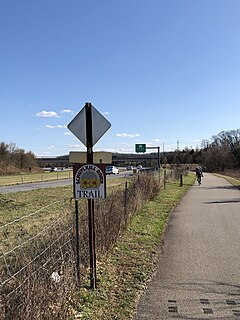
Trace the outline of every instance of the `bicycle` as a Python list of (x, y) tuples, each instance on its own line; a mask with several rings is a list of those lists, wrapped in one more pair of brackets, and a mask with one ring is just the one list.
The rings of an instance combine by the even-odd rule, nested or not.
[(198, 173), (197, 178), (198, 185), (201, 185), (201, 175), (199, 174)]

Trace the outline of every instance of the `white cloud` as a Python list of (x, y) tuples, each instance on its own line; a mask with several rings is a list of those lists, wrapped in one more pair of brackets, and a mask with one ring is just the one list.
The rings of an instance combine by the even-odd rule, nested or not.
[(35, 114), (37, 115), (35, 116), (40, 117), (59, 117), (57, 113), (53, 111), (42, 111)]
[(140, 134), (129, 134), (123, 133), (121, 134), (114, 134), (118, 137), (129, 138), (140, 137)]
[(80, 152), (83, 146), (79, 144), (68, 144), (68, 148), (75, 149), (79, 149)]
[(54, 125), (56, 126), (52, 125), (45, 125), (45, 127), (52, 129), (60, 128), (60, 129), (64, 128), (64, 129), (68, 127), (65, 125)]
[(64, 135), (71, 135), (71, 133), (69, 132), (64, 132)]
[(64, 109), (59, 112), (64, 113), (69, 113), (73, 114), (75, 112), (72, 110), (68, 109)]

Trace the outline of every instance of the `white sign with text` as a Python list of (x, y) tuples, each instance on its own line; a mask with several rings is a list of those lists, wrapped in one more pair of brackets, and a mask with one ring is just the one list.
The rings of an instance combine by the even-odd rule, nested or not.
[(74, 183), (74, 187), (75, 199), (102, 199), (106, 197), (106, 186), (105, 169), (105, 165), (99, 165), (87, 164), (85, 165), (75, 165)]

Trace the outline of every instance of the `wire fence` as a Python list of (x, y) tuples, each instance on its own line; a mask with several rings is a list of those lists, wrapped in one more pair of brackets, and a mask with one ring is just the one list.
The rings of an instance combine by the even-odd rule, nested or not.
[[(74, 236), (73, 219), (70, 205), (62, 201), (56, 201), (36, 211), (18, 218), (1, 226), (0, 227), (0, 313), (3, 319), (31, 319), (29, 307), (33, 304), (44, 294), (54, 289), (53, 285), (59, 282), (64, 273), (66, 266), (71, 261), (74, 267), (74, 255), (73, 248)], [(59, 215), (50, 221), (46, 218), (48, 214), (49, 210), (56, 210), (56, 206), (59, 210)], [(55, 299), (48, 298), (48, 303), (52, 302), (55, 306), (59, 305)], [(41, 312), (39, 307), (35, 309), (36, 313)], [(36, 295), (36, 288), (41, 289)], [(73, 275), (75, 270), (72, 270)]]
[(62, 170), (64, 171), (50, 172), (35, 173), (27, 174), (23, 174), (7, 176), (0, 176), (0, 186), (29, 183), (38, 182), (50, 181), (57, 180), (68, 179), (72, 178), (72, 170)]
[[(73, 297), (77, 287), (76, 270), (76, 245), (75, 222), (73, 201), (69, 199), (51, 203), (46, 206), (0, 226), (0, 319), (25, 319), (68, 319), (69, 314), (73, 314)], [(124, 189), (113, 192), (104, 200), (99, 200), (95, 202), (96, 221), (96, 240), (97, 256), (100, 257), (116, 243), (117, 239), (128, 223), (134, 213), (147, 201), (155, 196), (166, 181), (173, 175), (171, 171), (165, 173), (162, 180), (155, 174), (141, 174), (136, 176), (131, 183), (126, 182)], [(80, 217), (80, 253), (82, 285), (86, 285), (89, 260), (89, 248), (88, 244), (89, 238), (87, 206), (87, 200), (82, 200), (78, 202)], [(55, 216), (48, 219), (49, 211), (59, 212)]]

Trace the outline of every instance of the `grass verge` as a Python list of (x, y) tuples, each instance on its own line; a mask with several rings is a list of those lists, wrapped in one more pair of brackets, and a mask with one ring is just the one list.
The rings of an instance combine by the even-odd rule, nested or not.
[(12, 185), (17, 184), (30, 183), (37, 182), (50, 181), (55, 180), (68, 179), (72, 178), (72, 171), (70, 170), (54, 172), (50, 172), (32, 173), (26, 174), (26, 173), (15, 175), (0, 176), (0, 186)]
[(230, 176), (227, 176), (218, 174), (216, 175), (222, 178), (223, 178), (236, 187), (240, 190), (240, 179), (235, 178)]
[(98, 262), (98, 287), (94, 292), (82, 287), (79, 293), (79, 297), (76, 314), (76, 318), (87, 320), (114, 320), (128, 320), (132, 318), (134, 314), (137, 298), (151, 276), (154, 269), (159, 252), (162, 236), (171, 211), (176, 206), (195, 180), (195, 175), (190, 174), (184, 178), (184, 183), (182, 187), (179, 186), (179, 181), (168, 183), (166, 190), (162, 190), (156, 198), (145, 205), (132, 219), (130, 224), (111, 251)]
[[(6, 194), (0, 194), (0, 226), (13, 220), (20, 217), (35, 211), (56, 201), (59, 201), (69, 203), (73, 195), (73, 186), (64, 186), (62, 187), (39, 189), (27, 191), (10, 193)], [(111, 179), (107, 180), (107, 189), (109, 193), (119, 189), (124, 189), (125, 181), (130, 181), (131, 177), (129, 178), (125, 178)], [(51, 217), (55, 217), (57, 212), (60, 210), (57, 206), (55, 210), (51, 210), (46, 218), (51, 222)]]

